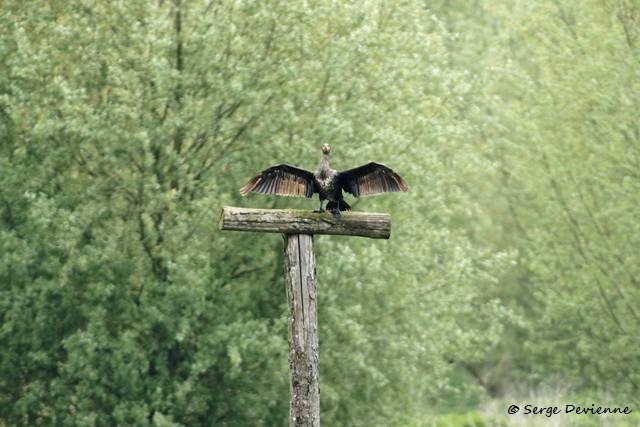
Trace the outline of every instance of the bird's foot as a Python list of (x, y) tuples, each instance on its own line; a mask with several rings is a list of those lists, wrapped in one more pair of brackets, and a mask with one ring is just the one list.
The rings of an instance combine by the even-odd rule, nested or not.
[(318, 213), (322, 213), (326, 211), (326, 210), (322, 208), (323, 209), (317, 209), (312, 212)]
[(341, 214), (339, 209), (334, 209), (333, 212), (334, 219), (339, 220), (341, 219)]

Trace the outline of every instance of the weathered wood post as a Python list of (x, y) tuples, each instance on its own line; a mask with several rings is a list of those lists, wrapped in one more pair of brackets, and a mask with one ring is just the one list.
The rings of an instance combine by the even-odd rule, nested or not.
[(291, 234), (285, 236), (285, 278), (289, 311), (288, 319), (290, 400), (289, 422), (290, 426), (319, 426), (320, 413), (319, 364), (316, 300), (316, 285), (315, 258), (313, 246), (313, 235), (307, 234)]
[(346, 235), (388, 239), (390, 235), (390, 218), (388, 214), (378, 213), (361, 213), (345, 212), (340, 220), (335, 220), (329, 212), (321, 213), (298, 210), (249, 209), (232, 207), (223, 207), (220, 222), (220, 230), (226, 230), (283, 233), (285, 241), (284, 271), (287, 288), (288, 307), (290, 404), (289, 419), (290, 426), (320, 426), (320, 403), (318, 333), (316, 303), (316, 281), (314, 245), (313, 234)]

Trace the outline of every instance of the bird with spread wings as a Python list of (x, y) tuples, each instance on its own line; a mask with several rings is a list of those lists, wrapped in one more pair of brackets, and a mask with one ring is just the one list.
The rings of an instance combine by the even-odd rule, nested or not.
[(335, 218), (339, 220), (341, 211), (347, 211), (351, 208), (343, 199), (343, 191), (351, 194), (355, 197), (374, 195), (389, 192), (408, 191), (408, 186), (405, 180), (390, 168), (384, 165), (373, 162), (351, 169), (343, 171), (337, 171), (330, 168), (329, 159), (330, 147), (327, 143), (322, 146), (322, 157), (318, 170), (314, 172), (287, 164), (282, 164), (268, 168), (249, 180), (240, 190), (241, 195), (245, 196), (251, 193), (286, 196), (295, 196), (311, 198), (315, 192), (319, 194), (320, 206), (319, 212), (323, 212), (323, 202), (328, 199), (326, 209), (332, 211)]

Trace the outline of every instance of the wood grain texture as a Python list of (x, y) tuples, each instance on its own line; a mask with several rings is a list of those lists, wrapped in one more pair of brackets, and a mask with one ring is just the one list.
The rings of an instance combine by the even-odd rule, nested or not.
[(321, 213), (303, 210), (254, 209), (246, 208), (230, 207), (224, 206), (222, 210), (220, 220), (220, 230), (226, 230), (264, 232), (291, 234), (320, 234), (357, 236), (373, 238), (386, 239), (390, 237), (391, 226), (389, 214), (381, 213), (351, 212), (343, 212), (341, 219), (334, 219), (330, 212)]
[(301, 234), (285, 235), (285, 280), (287, 287), (287, 293), (289, 312), (288, 320), (289, 340), (289, 360), (290, 398), (289, 426), (319, 427), (320, 423), (319, 357), (316, 294), (317, 283), (316, 279), (315, 260), (312, 235)]

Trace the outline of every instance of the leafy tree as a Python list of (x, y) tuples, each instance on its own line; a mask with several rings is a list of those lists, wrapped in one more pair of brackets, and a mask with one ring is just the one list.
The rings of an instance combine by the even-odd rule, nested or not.
[[(319, 251), (323, 419), (329, 424), (403, 424), (447, 388), (452, 358), (476, 360), (497, 341), (504, 312), (495, 298), (482, 292), (508, 264), (509, 255), (470, 241), (457, 226), (459, 216), (473, 205), (459, 186), (458, 176), (484, 159), (445, 143), (459, 131), (455, 125), (466, 74), (441, 72), (451, 59), (445, 48), (446, 34), (436, 18), (418, 2), (337, 4), (331, 3), (139, 1), (114, 3), (50, 2), (5, 2), (0, 20), (0, 128), (2, 132), (0, 187), (0, 282), (3, 296), (0, 300), (0, 417), (9, 424), (236, 425), (278, 425), (287, 419), (286, 325), (279, 239), (218, 233), (217, 212), (222, 204), (239, 203), (237, 189), (244, 179), (264, 166), (287, 159), (316, 159), (320, 143), (332, 141), (341, 168), (358, 164), (366, 157), (383, 159), (408, 176), (413, 189), (401, 202), (390, 197), (356, 205), (393, 212), (395, 237), (389, 243), (320, 238)], [(247, 204), (285, 206), (285, 201), (256, 199)], [(310, 206), (306, 201), (286, 201), (287, 206)]]
[(492, 242), (496, 248), (517, 254), (517, 263), (499, 282), (494, 292), (527, 321), (511, 331), (488, 366), (505, 356), (513, 368), (504, 376), (535, 384), (557, 378), (576, 387), (612, 391), (626, 397), (637, 396), (639, 378), (637, 348), (631, 344), (638, 329), (638, 310), (633, 303), (638, 297), (637, 225), (639, 188), (637, 179), (638, 139), (638, 9), (631, 1), (583, 2), (578, 6), (570, 2), (551, 1), (532, 4), (525, 2), (496, 2), (473, 9), (451, 7), (446, 14), (451, 33), (460, 32), (452, 41), (456, 67), (466, 67), (475, 73), (464, 114), (476, 130), (475, 148), (492, 165), (484, 171), (476, 169), (465, 190), (474, 195), (481, 208), (465, 219), (469, 234), (479, 241)]

